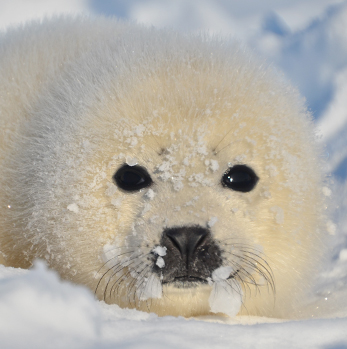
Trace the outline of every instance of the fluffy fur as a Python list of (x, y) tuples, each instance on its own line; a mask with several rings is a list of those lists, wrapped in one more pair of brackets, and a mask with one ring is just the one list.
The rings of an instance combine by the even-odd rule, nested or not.
[[(300, 300), (310, 287), (321, 255), (323, 234), (322, 226), (323, 208), (318, 148), (314, 139), (312, 122), (296, 90), (286, 84), (279, 74), (260, 64), (245, 50), (235, 43), (150, 29), (106, 19), (61, 18), (10, 30), (1, 36), (0, 57), (0, 221), (0, 246), (2, 262), (10, 266), (28, 268), (37, 257), (43, 259), (64, 278), (88, 286), (107, 302), (166, 315), (196, 316), (209, 314), (211, 310), (211, 293), (217, 277), (206, 278), (206, 283), (162, 284), (161, 271), (153, 272), (163, 262), (174, 266), (173, 247), (164, 253), (163, 230), (174, 227), (204, 227), (218, 250), (218, 265), (233, 270), (232, 278), (224, 280), (226, 287), (243, 302), (238, 314), (284, 317), (298, 316)], [(117, 187), (112, 176), (123, 164), (145, 167), (153, 181), (151, 186), (135, 192), (127, 192)], [(235, 191), (220, 184), (226, 170), (238, 164), (245, 164), (254, 170), (260, 180), (250, 192)]]

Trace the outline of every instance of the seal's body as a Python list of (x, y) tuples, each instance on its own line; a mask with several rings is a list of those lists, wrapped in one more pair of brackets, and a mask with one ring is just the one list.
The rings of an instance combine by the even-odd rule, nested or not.
[(0, 56), (0, 120), (1, 124), (0, 157), (0, 246), (2, 262), (6, 265), (28, 268), (36, 257), (43, 259), (64, 278), (87, 285), (107, 302), (166, 315), (197, 316), (215, 312), (283, 317), (296, 316), (298, 303), (311, 284), (313, 274), (321, 254), (323, 209), (319, 155), (312, 131), (312, 123), (296, 91), (281, 80), (280, 76), (256, 62), (248, 53), (236, 44), (145, 28), (112, 20), (57, 19), (8, 31), (1, 39)]

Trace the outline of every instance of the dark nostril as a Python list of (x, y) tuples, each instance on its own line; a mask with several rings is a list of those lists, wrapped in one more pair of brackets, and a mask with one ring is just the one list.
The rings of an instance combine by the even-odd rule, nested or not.
[(186, 240), (184, 236), (180, 235), (175, 232), (171, 231), (170, 231), (166, 233), (166, 234), (173, 244), (179, 251), (181, 254), (181, 255), (185, 252), (186, 248)]
[(210, 232), (205, 228), (198, 226), (190, 226), (186, 227), (176, 227), (165, 230), (164, 233), (171, 241), (174, 246), (178, 249), (183, 259), (187, 259), (187, 262), (191, 258), (199, 246), (203, 244)]

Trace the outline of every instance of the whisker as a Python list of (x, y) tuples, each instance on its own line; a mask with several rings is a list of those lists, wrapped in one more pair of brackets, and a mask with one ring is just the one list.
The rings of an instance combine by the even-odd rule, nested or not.
[(222, 142), (232, 130), (234, 128), (230, 128), (230, 129), (221, 139), (214, 148), (214, 154), (216, 155), (220, 152), (218, 151), (217, 150), (218, 147)]
[(102, 276), (99, 280), (95, 289), (94, 294), (95, 295), (96, 295), (98, 288), (101, 282), (107, 273), (113, 269), (115, 267), (121, 265), (117, 263), (117, 264), (107, 270)]
[[(272, 270), (268, 263), (264, 259), (259, 256), (255, 254), (250, 252), (246, 252), (246, 253), (254, 255), (260, 259), (263, 263), (267, 265), (267, 267), (263, 265), (260, 261), (250, 256), (247, 256), (247, 258), (251, 259), (256, 263), (260, 265), (264, 270), (265, 272), (263, 273), (257, 266), (257, 269), (267, 281), (268, 281), (273, 292), (275, 293), (275, 283)], [(267, 273), (268, 277), (266, 275)]]
[[(121, 278), (120, 282), (119, 282), (114, 291), (114, 292), (118, 292), (118, 290), (122, 283), (127, 279), (128, 279), (129, 274), (132, 279), (135, 279), (131, 281), (131, 285), (134, 280), (135, 280), (135, 282), (139, 279), (135, 278), (131, 275), (135, 270), (136, 273), (136, 270), (132, 269), (130, 269), (128, 273), (125, 274), (123, 278)], [(119, 279), (118, 279), (114, 285), (113, 284), (113, 288), (116, 283), (117, 283)], [(150, 265), (148, 265), (147, 268), (150, 268)], [(136, 286), (136, 283), (135, 284)]]
[(150, 273), (151, 266), (149, 265), (141, 271), (141, 275), (143, 272), (143, 275), (136, 280), (136, 286), (134, 290), (134, 300), (136, 305), (136, 300), (138, 301), (138, 305), (140, 305), (141, 301), (137, 294), (136, 295), (136, 291), (140, 289), (145, 280), (145, 279), (149, 272)]
[[(250, 293), (251, 293), (251, 289), (249, 285), (250, 284), (254, 285), (254, 286), (258, 287), (258, 285), (252, 274), (247, 271), (242, 265), (236, 262), (232, 264), (237, 264), (237, 271), (234, 275), (234, 279), (235, 278), (237, 277), (242, 283), (245, 287), (244, 287), (246, 290), (246, 284)], [(248, 281), (242, 277), (240, 274), (242, 273), (247, 279), (251, 280), (249, 281)]]
[[(136, 251), (128, 251), (130, 252), (121, 253), (123, 254), (115, 255), (115, 256), (111, 258), (100, 267), (96, 273), (97, 275), (103, 267), (112, 260), (120, 256), (130, 253), (134, 253)], [(119, 248), (121, 248), (120, 246)]]
[[(242, 251), (245, 253), (254, 255), (260, 259), (267, 267), (264, 267), (262, 263), (258, 262), (268, 273), (271, 279), (271, 285), (273, 285), (273, 290), (275, 293), (275, 284), (274, 277), (272, 269), (266, 260), (258, 255), (257, 255), (252, 252), (246, 251)], [(253, 257), (248, 257), (251, 258)]]
[(135, 288), (134, 295), (134, 303), (136, 303), (135, 301), (136, 285), (140, 279), (141, 280), (143, 277), (141, 275), (145, 270), (145, 273), (147, 269), (151, 267), (150, 265), (145, 265), (145, 267), (139, 272), (137, 272), (137, 270), (134, 272), (138, 273), (137, 277), (133, 279), (129, 286), (129, 294), (131, 294), (133, 288)]
[[(117, 270), (116, 269), (110, 278), (109, 281), (118, 273), (123, 269), (127, 268), (129, 272), (124, 275), (124, 274), (117, 279), (113, 284), (111, 288), (109, 294), (110, 292), (110, 298), (113, 289), (115, 285), (117, 285), (118, 282), (121, 278), (121, 280), (120, 284), (122, 281), (124, 276), (127, 275), (132, 272), (132, 269), (128, 267), (136, 263), (136, 259), (135, 261), (134, 259), (140, 258), (146, 254), (140, 254), (139, 256), (135, 256), (134, 258), (128, 260), (134, 260), (134, 261), (127, 265), (123, 266), (122, 267), (121, 269)], [(106, 290), (108, 285), (107, 283)], [(118, 286), (120, 285), (119, 283)]]
[[(140, 303), (141, 301), (141, 299), (143, 294), (145, 290), (145, 288), (147, 285), (146, 283), (145, 287), (142, 287), (143, 283), (146, 281), (146, 278), (150, 271), (146, 273), (142, 279), (144, 281), (142, 281), (140, 285), (139, 283), (138, 289), (141, 289), (142, 288), (142, 291), (138, 298), (139, 300)], [(149, 282), (149, 278), (147, 278), (147, 282)], [(148, 307), (148, 304), (147, 305)]]
[[(240, 290), (240, 291), (239, 295), (240, 293), (241, 307), (243, 307), (246, 311), (248, 314), (248, 310), (246, 306), (245, 305), (242, 295), (241, 291), (243, 290)], [(229, 280), (227, 280), (227, 282), (233, 289), (233, 286), (229, 284)]]
[(128, 271), (128, 272), (119, 277), (113, 284), (112, 286), (112, 290), (115, 285), (116, 285), (116, 286), (113, 291), (116, 294), (118, 294), (118, 292), (122, 283), (126, 280), (128, 279), (129, 275), (131, 275), (131, 271)]
[[(104, 293), (104, 300), (106, 299), (105, 297), (105, 293), (107, 288), (110, 281), (113, 277), (118, 271), (117, 270), (121, 265), (122, 268), (122, 263), (120, 262), (118, 263), (117, 263), (106, 271), (101, 277), (98, 282), (94, 293), (95, 295), (101, 282), (106, 275), (107, 274), (115, 268), (117, 269), (115, 270), (117, 271), (112, 274), (107, 283)], [(127, 260), (127, 262), (128, 262), (136, 258), (142, 257), (140, 256), (142, 255), (137, 255), (139, 256), (136, 256)], [(124, 254), (126, 254), (125, 252)]]
[[(257, 273), (263, 277), (268, 287), (269, 285), (273, 293), (275, 296), (275, 284), (271, 268), (268, 264), (263, 258), (252, 252), (246, 251), (239, 251), (244, 253), (247, 255), (239, 255), (235, 253), (229, 252), (225, 252), (234, 257), (239, 259), (246, 265)], [(256, 292), (260, 292), (259, 286), (261, 286), (255, 279), (241, 264), (236, 261), (232, 259), (228, 258), (228, 262), (234, 265), (231, 266), (237, 266), (239, 276), (242, 281), (251, 284), (255, 286)], [(242, 273), (248, 279), (244, 279), (240, 273)], [(257, 258), (252, 257), (256, 256)], [(263, 263), (260, 262), (263, 261)]]
[(223, 147), (219, 150), (217, 152), (215, 149), (214, 154), (217, 155), (218, 154), (225, 149), (235, 143), (236, 142), (232, 142)]
[[(241, 264), (235, 261), (227, 259), (232, 265), (232, 266), (236, 266), (235, 270), (236, 268), (237, 272), (232, 276), (235, 278), (237, 277), (240, 282), (244, 285), (244, 289), (246, 290), (246, 285), (250, 294), (251, 294), (251, 291), (250, 284), (255, 286), (256, 288), (256, 293), (257, 291), (258, 285), (252, 274), (247, 271)], [(246, 280), (245, 278), (241, 276), (241, 272), (246, 278), (247, 278)], [(247, 281), (248, 278), (251, 281)]]

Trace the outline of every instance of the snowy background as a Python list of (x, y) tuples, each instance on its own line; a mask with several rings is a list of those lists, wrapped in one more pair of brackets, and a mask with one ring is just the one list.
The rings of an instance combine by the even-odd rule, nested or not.
[(0, 348), (162, 348), (230, 348), (347, 348), (347, 1), (333, 0), (115, 0), (0, 0), (0, 29), (42, 16), (63, 13), (80, 13), (113, 16), (140, 22), (157, 27), (165, 26), (187, 32), (196, 32), (204, 30), (223, 35), (230, 35), (248, 43), (255, 51), (281, 68), (307, 99), (308, 106), (314, 116), (322, 141), (326, 146), (326, 170), (333, 193), (331, 198), (332, 222), (328, 230), (333, 236), (330, 257), (316, 296), (327, 301), (322, 309), (327, 318), (292, 322), (285, 322), (274, 319), (244, 317), (226, 320), (216, 318), (192, 320), (168, 317), (162, 318), (133, 310), (124, 310), (95, 301), (91, 293), (85, 289), (60, 281), (56, 275), (39, 263), (30, 271), (17, 270), (0, 266)]

